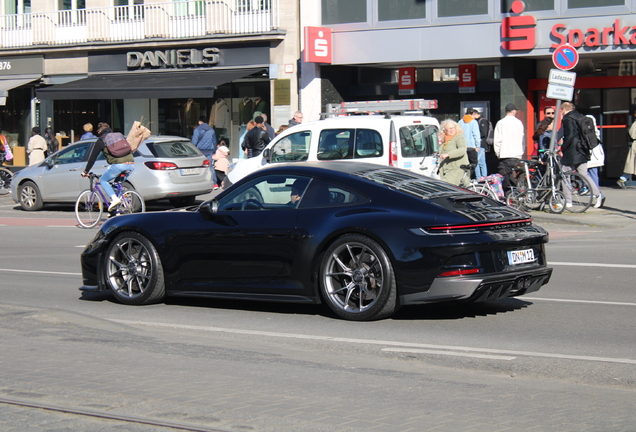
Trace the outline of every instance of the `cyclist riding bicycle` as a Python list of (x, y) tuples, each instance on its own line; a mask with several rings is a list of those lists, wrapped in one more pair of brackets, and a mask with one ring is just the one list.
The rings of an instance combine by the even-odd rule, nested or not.
[(126, 171), (130, 172), (134, 171), (134, 157), (132, 153), (126, 155), (121, 157), (116, 157), (110, 154), (105, 142), (106, 135), (113, 132), (107, 123), (101, 122), (98, 124), (97, 133), (98, 139), (93, 147), (85, 169), (81, 175), (86, 179), (89, 175), (90, 169), (92, 168), (98, 156), (100, 151), (104, 153), (107, 162), (109, 166), (101, 177), (101, 184), (104, 190), (111, 198), (111, 202), (108, 208), (109, 212), (115, 209), (121, 203), (121, 199), (116, 195), (110, 182), (122, 173)]

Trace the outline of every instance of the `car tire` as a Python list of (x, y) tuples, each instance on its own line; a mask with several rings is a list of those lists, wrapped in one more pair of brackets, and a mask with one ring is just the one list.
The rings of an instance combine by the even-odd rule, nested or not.
[(156, 303), (162, 301), (165, 296), (165, 280), (161, 260), (152, 242), (142, 235), (134, 232), (124, 232), (119, 235), (111, 242), (103, 256), (103, 264), (104, 280), (107, 287), (112, 292), (116, 299), (122, 303), (132, 305), (142, 305)]
[(390, 316), (398, 310), (397, 291), (395, 276), (389, 257), (378, 243), (363, 235), (352, 234), (340, 237), (327, 249), (322, 259), (319, 275), (320, 288), (324, 299), (333, 312), (342, 318), (354, 321), (363, 321), (383, 319)]
[(192, 195), (194, 196), (190, 196), (175, 198), (170, 198), (169, 201), (172, 206), (176, 208), (185, 207), (194, 205), (194, 204), (196, 200), (196, 196)]
[(32, 181), (27, 181), (19, 186), (18, 195), (20, 204), (22, 208), (26, 211), (36, 211), (41, 209), (44, 206), (41, 195), (37, 186)]

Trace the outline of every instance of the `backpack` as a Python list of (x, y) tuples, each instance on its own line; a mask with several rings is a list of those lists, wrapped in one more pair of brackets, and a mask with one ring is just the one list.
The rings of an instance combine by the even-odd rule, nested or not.
[(108, 134), (104, 137), (104, 142), (108, 151), (112, 156), (116, 158), (120, 158), (128, 155), (132, 153), (132, 149), (130, 145), (126, 139), (121, 133), (117, 132), (113, 132)]
[(589, 117), (584, 115), (579, 116), (574, 118), (576, 122), (579, 127), (580, 133), (580, 146), (585, 154), (589, 155), (594, 148), (599, 145), (599, 141), (596, 132), (596, 128), (593, 119)]

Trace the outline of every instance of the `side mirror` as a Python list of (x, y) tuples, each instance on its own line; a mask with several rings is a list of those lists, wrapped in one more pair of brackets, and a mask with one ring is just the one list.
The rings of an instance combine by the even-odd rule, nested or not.
[(271, 148), (266, 148), (262, 153), (264, 159), (269, 163), (271, 162)]
[(218, 212), (218, 200), (214, 199), (210, 201), (207, 201), (201, 204), (198, 209), (199, 212), (205, 220), (210, 220), (212, 216)]
[(45, 161), (45, 163), (48, 169), (51, 169), (55, 164), (55, 162), (53, 158), (47, 158)]

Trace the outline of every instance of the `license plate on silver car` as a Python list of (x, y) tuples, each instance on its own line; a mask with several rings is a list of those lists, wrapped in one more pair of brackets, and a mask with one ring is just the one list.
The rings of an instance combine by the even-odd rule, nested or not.
[(196, 175), (200, 173), (200, 168), (191, 168), (187, 169), (180, 169), (181, 175), (187, 176), (185, 175)]
[(535, 260), (534, 249), (525, 249), (527, 250), (509, 251), (507, 253), (510, 265), (514, 265), (532, 262), (536, 261)]

